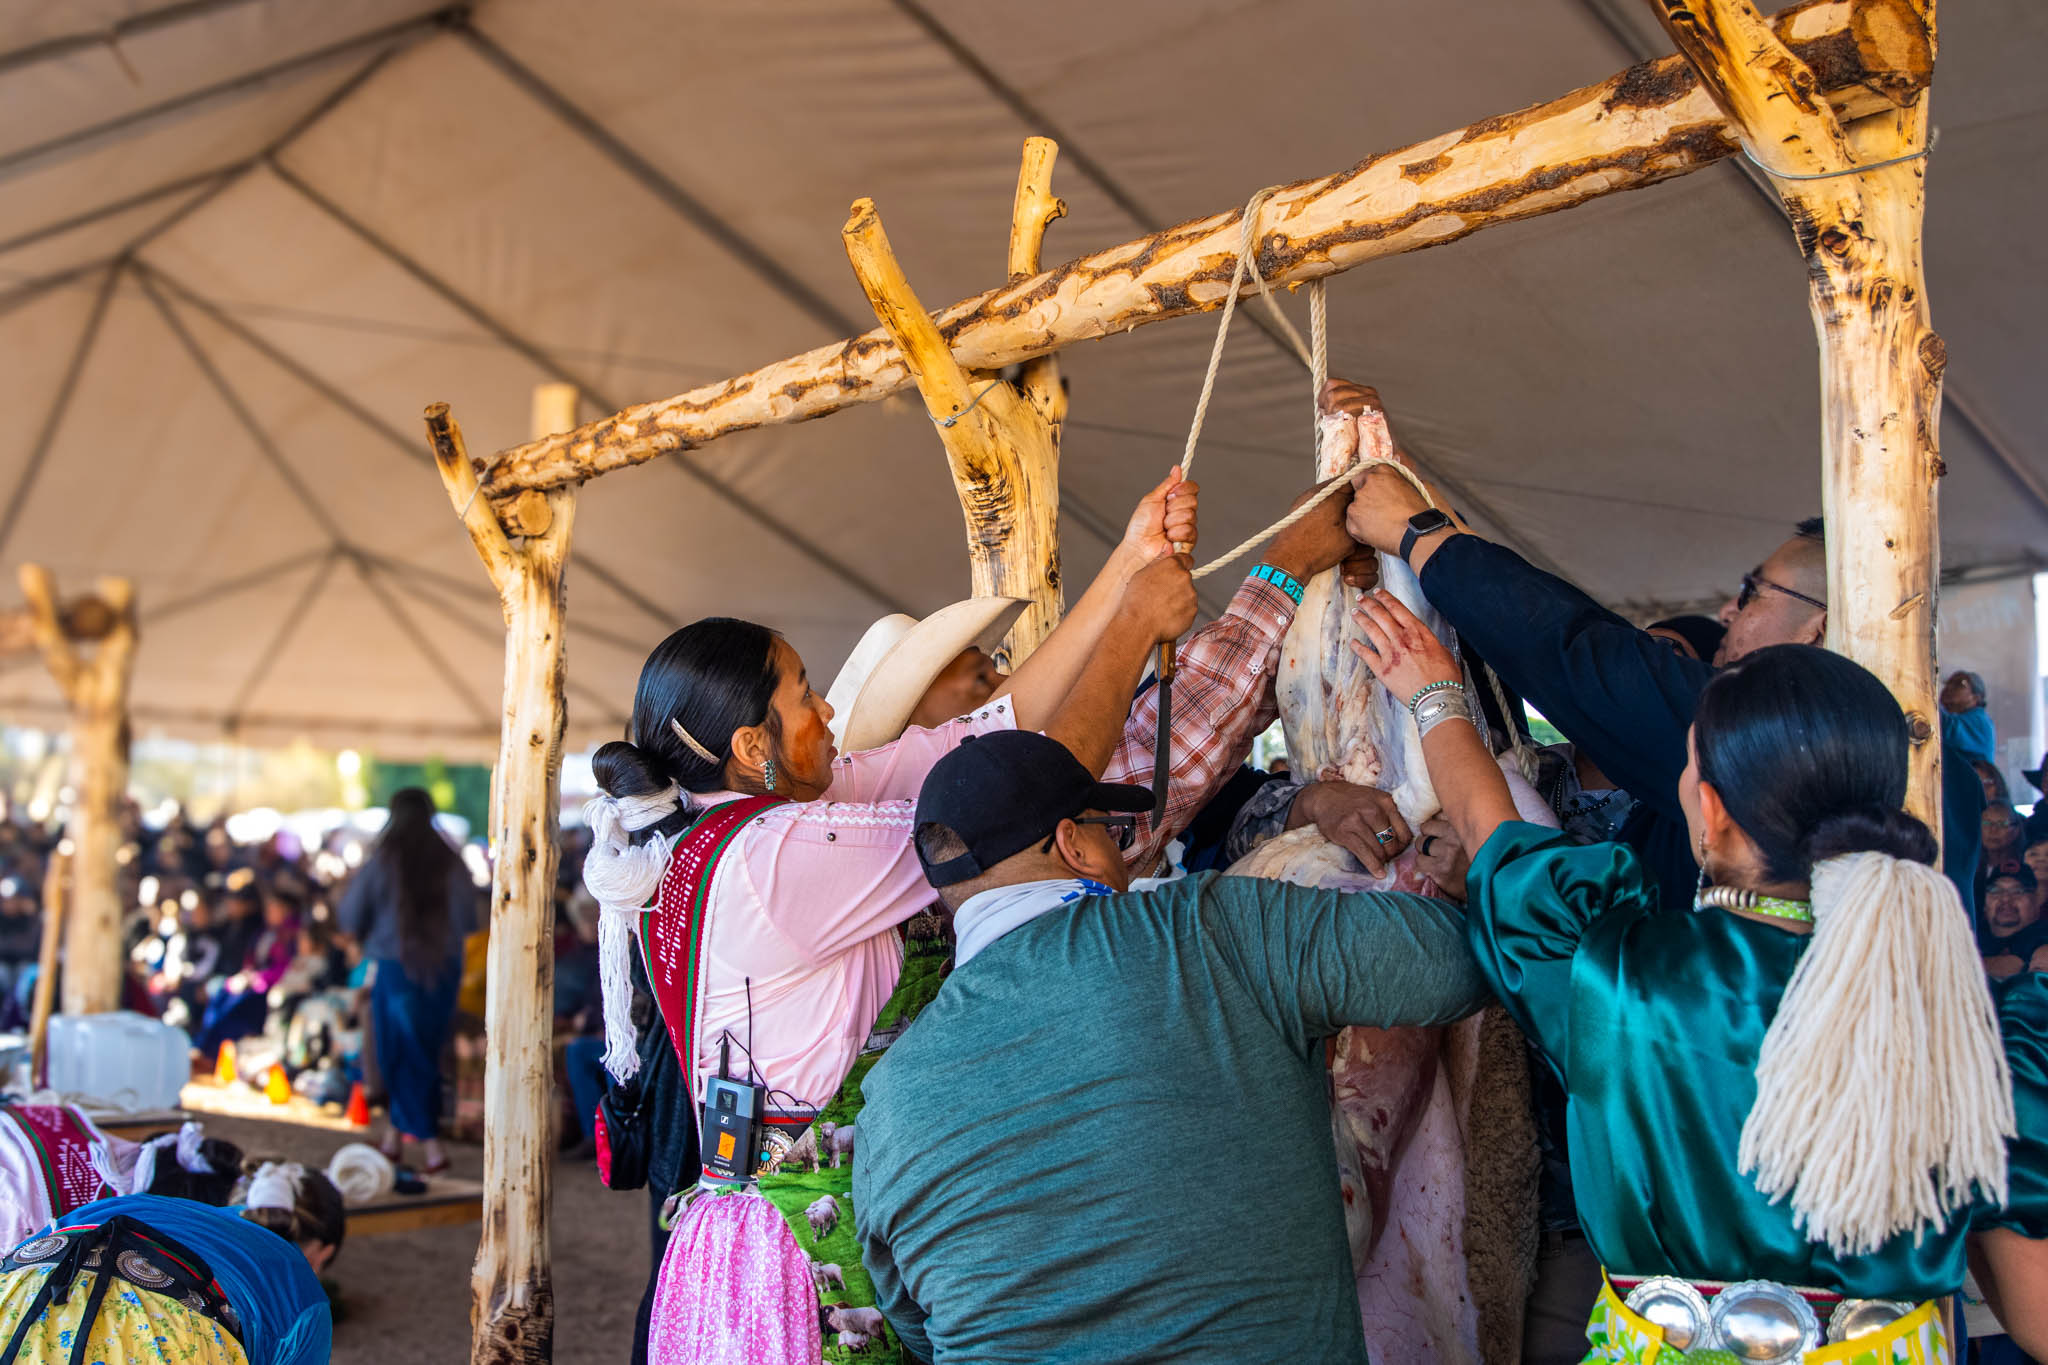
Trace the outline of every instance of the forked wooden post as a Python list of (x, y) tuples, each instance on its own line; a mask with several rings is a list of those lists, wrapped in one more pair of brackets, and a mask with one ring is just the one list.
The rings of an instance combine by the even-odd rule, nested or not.
[[(1547, 102), (1370, 157), (1347, 170), (1283, 188), (1266, 203), (1257, 250), (1261, 270), (1272, 287), (1300, 283), (1694, 171), (1737, 151), (1736, 133), (1684, 58), (1672, 54)], [(1231, 209), (1107, 248), (947, 307), (935, 319), (955, 359), (966, 368), (992, 371), (1082, 341), (1221, 306), (1239, 248), (1241, 207)], [(878, 329), (680, 395), (636, 405), (565, 434), (499, 452), (486, 473), (486, 496), (504, 502), (520, 492), (581, 482), (611, 469), (667, 456), (755, 426), (807, 421), (845, 406), (884, 399), (914, 382), (908, 362), (887, 329)], [(1873, 40), (1862, 17), (1902, 0), (1803, 0), (1772, 17), (1773, 30), (1797, 53), (1812, 55), (1827, 82), (1826, 97), (1845, 117), (1860, 117), (1906, 103), (1931, 78), (1924, 49)]]
[[(1822, 506), (1827, 519), (1828, 646), (1866, 666), (1893, 689), (1915, 730), (1907, 807), (1939, 833), (1941, 812), (1935, 647), (1938, 568), (1937, 480), (1943, 471), (1937, 438), (1944, 345), (1931, 327), (1921, 244), (1930, 90), (1860, 120), (1841, 119), (1818, 92), (1816, 77), (1747, 0), (1649, 0), (1656, 13), (1737, 127), (1784, 201), (1808, 269), (1810, 304), (1821, 352), (1824, 471)], [(1851, 36), (1865, 58), (1931, 69), (1936, 42), (1935, 0), (1862, 0), (1851, 13)]]
[[(565, 727), (564, 572), (576, 508), (573, 486), (523, 498), (503, 513), (478, 494), (477, 476), (446, 404), (436, 403), (424, 413), (428, 436), (445, 487), (500, 597), (507, 634), (501, 746), (493, 778), (491, 836), (495, 856), (487, 978), (484, 1185), (481, 1239), (472, 1277), (472, 1362), (476, 1365), (530, 1365), (552, 1359), (553, 1307), (549, 1236), (552, 1160), (553, 897), (557, 862), (561, 751)], [(576, 390), (570, 385), (544, 385), (535, 391), (535, 436), (566, 430), (575, 423)]]
[[(102, 1013), (120, 1007), (122, 972), (122, 906), (118, 892), (119, 804), (128, 779), (128, 695), (136, 644), (132, 585), (124, 579), (101, 579), (89, 624), (79, 606), (60, 610), (49, 573), (38, 565), (23, 565), (19, 572), (31, 637), (68, 704), (70, 721), (70, 774), (75, 796), (67, 837), (74, 847), (72, 892), (64, 932), (61, 1008), (68, 1014)], [(100, 640), (91, 658), (81, 658), (75, 646), (86, 637)]]
[[(1006, 637), (1003, 662), (1011, 668), (1028, 656), (1057, 624), (1064, 607), (1058, 532), (1058, 464), (1060, 429), (1067, 405), (1055, 355), (1029, 360), (1014, 384), (990, 372), (968, 372), (954, 360), (936, 325), (918, 300), (892, 250), (871, 199), (856, 201), (843, 235), (850, 262), (883, 327), (904, 356), (945, 449), (965, 519), (973, 594), (1024, 598), (1032, 602)], [(1025, 143), (1009, 242), (1008, 267), (1011, 282), (1036, 274), (1045, 228), (1067, 210), (1048, 188), (1058, 145), (1036, 136)]]

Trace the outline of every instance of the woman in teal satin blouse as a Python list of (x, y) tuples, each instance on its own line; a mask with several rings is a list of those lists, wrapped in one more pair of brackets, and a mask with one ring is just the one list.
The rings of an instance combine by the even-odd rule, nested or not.
[[(1701, 700), (1679, 795), (1712, 890), (1699, 908), (1659, 906), (1656, 885), (1626, 845), (1573, 846), (1555, 831), (1520, 823), (1498, 769), (1460, 704), (1420, 703), (1425, 757), (1447, 816), (1474, 857), (1467, 880), (1471, 943), (1484, 972), (1567, 1088), (1570, 1158), (1581, 1220), (1590, 1244), (1613, 1277), (1670, 1276), (1704, 1284), (1762, 1279), (1857, 1299), (1930, 1301), (1960, 1288), (1973, 1213), (1980, 1240), (1979, 1276), (2025, 1350), (2048, 1352), (2048, 978), (2021, 976), (1992, 1004), (1976, 962), (1968, 923), (1952, 888), (1929, 866), (1937, 847), (1928, 829), (1904, 811), (1909, 740), (1902, 712), (1884, 686), (1855, 663), (1807, 645), (1766, 648), (1718, 675)], [(1377, 593), (1357, 613), (1368, 641), (1359, 654), (1398, 697), (1462, 677), (1458, 662), (1394, 599)]]

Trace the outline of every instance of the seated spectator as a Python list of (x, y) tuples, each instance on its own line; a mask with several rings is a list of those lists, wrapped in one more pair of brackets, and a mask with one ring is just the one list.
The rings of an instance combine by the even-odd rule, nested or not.
[(2048, 921), (2043, 918), (2040, 891), (2042, 887), (2031, 867), (2021, 862), (2010, 870), (1994, 874), (1988, 881), (1979, 942), (1987, 973), (1997, 980), (2025, 971), (2048, 971)]
[(1990, 761), (1979, 758), (1970, 758), (1970, 766), (1982, 785), (1986, 804), (2010, 801), (2010, 792), (2004, 777)]
[(221, 942), (212, 907), (204, 897), (196, 897), (190, 908), (181, 911), (178, 927), (167, 941), (160, 969), (149, 985), (167, 1023), (189, 1030), (204, 1010), (206, 985), (220, 974)]
[(237, 972), (226, 980), (208, 1004), (194, 1045), (204, 1059), (214, 1058), (222, 1042), (261, 1032), (268, 1014), (270, 990), (283, 978), (298, 953), (298, 908), (294, 899), (278, 893), (263, 900), (262, 924)]
[(852, 1191), (855, 1226), (879, 1305), (912, 1357), (940, 1362), (1169, 1359), (1366, 1361), (1352, 1267), (1336, 1186), (1323, 1040), (1349, 1024), (1400, 1026), (1449, 1022), (1481, 1004), (1459, 912), (1445, 902), (1396, 893), (1343, 894), (1261, 879), (1208, 876), (1131, 883), (1121, 849), (1153, 798), (1146, 788), (1099, 783), (1057, 740), (1016, 730), (985, 734), (941, 759), (923, 784), (915, 819), (918, 859), (956, 917), (958, 965), (935, 999), (866, 1076)]
[(2048, 770), (2048, 753), (2043, 753), (2041, 765), (2034, 769), (2022, 771), (2022, 775), (2036, 790), (2037, 796), (2026, 819), (2026, 836), (2029, 843), (2037, 839), (2048, 839), (2048, 786), (2044, 786), (2044, 770)]
[(38, 899), (27, 895), (7, 894), (0, 897), (0, 1029), (22, 1028), (27, 1024), (27, 1005), (40, 950), (42, 915)]
[(1957, 671), (1945, 681), (1938, 697), (1942, 710), (1942, 730), (1944, 742), (1971, 757), (1995, 763), (1996, 741), (1994, 727), (1987, 708), (1987, 691), (1981, 675), (1967, 671)]
[(1980, 907), (1982, 890), (1993, 876), (2011, 872), (2022, 866), (2024, 825), (2010, 802), (2000, 801), (1987, 805), (1981, 818), (1981, 836), (1982, 844), (1977, 879)]

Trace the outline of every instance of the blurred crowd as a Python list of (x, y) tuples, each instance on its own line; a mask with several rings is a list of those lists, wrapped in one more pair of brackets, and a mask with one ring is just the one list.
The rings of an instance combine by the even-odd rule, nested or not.
[[(280, 1065), (295, 1091), (323, 1104), (345, 1104), (353, 1084), (364, 1082), (371, 1104), (381, 1103), (384, 1090), (371, 1037), (370, 1003), (377, 965), (361, 940), (342, 931), (343, 905), (377, 847), (380, 811), (334, 821), (314, 837), (276, 826), (256, 837), (234, 837), (241, 823), (224, 816), (203, 824), (172, 808), (146, 816), (131, 800), (122, 808), (118, 890), (125, 906), (123, 1008), (157, 1017), (189, 1034), (195, 1070), (213, 1072), (227, 1043), (237, 1075), (259, 1085)], [(0, 801), (0, 1033), (27, 1028), (38, 965), (46, 872), (63, 830)], [(463, 840), (445, 820), (436, 826), (456, 854), (475, 904), (468, 921), (480, 931), (460, 938), (461, 979), (443, 1079), (451, 1091), (445, 1126), (458, 1137), (480, 1133), (483, 990), (490, 865), (482, 840)], [(596, 908), (581, 884), (585, 831), (563, 830), (555, 918), (557, 1036), (565, 1043), (600, 1029), (596, 955)]]

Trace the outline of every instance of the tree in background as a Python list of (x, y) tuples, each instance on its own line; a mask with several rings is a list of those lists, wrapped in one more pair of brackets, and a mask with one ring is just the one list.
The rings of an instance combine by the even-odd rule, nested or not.
[(398, 762), (365, 756), (364, 781), (371, 806), (388, 806), (392, 794), (403, 787), (418, 786), (430, 792), (438, 811), (456, 814), (467, 820), (474, 835), (481, 837), (488, 828), (491, 768), (480, 764), (451, 764), (434, 757), (418, 763)]

